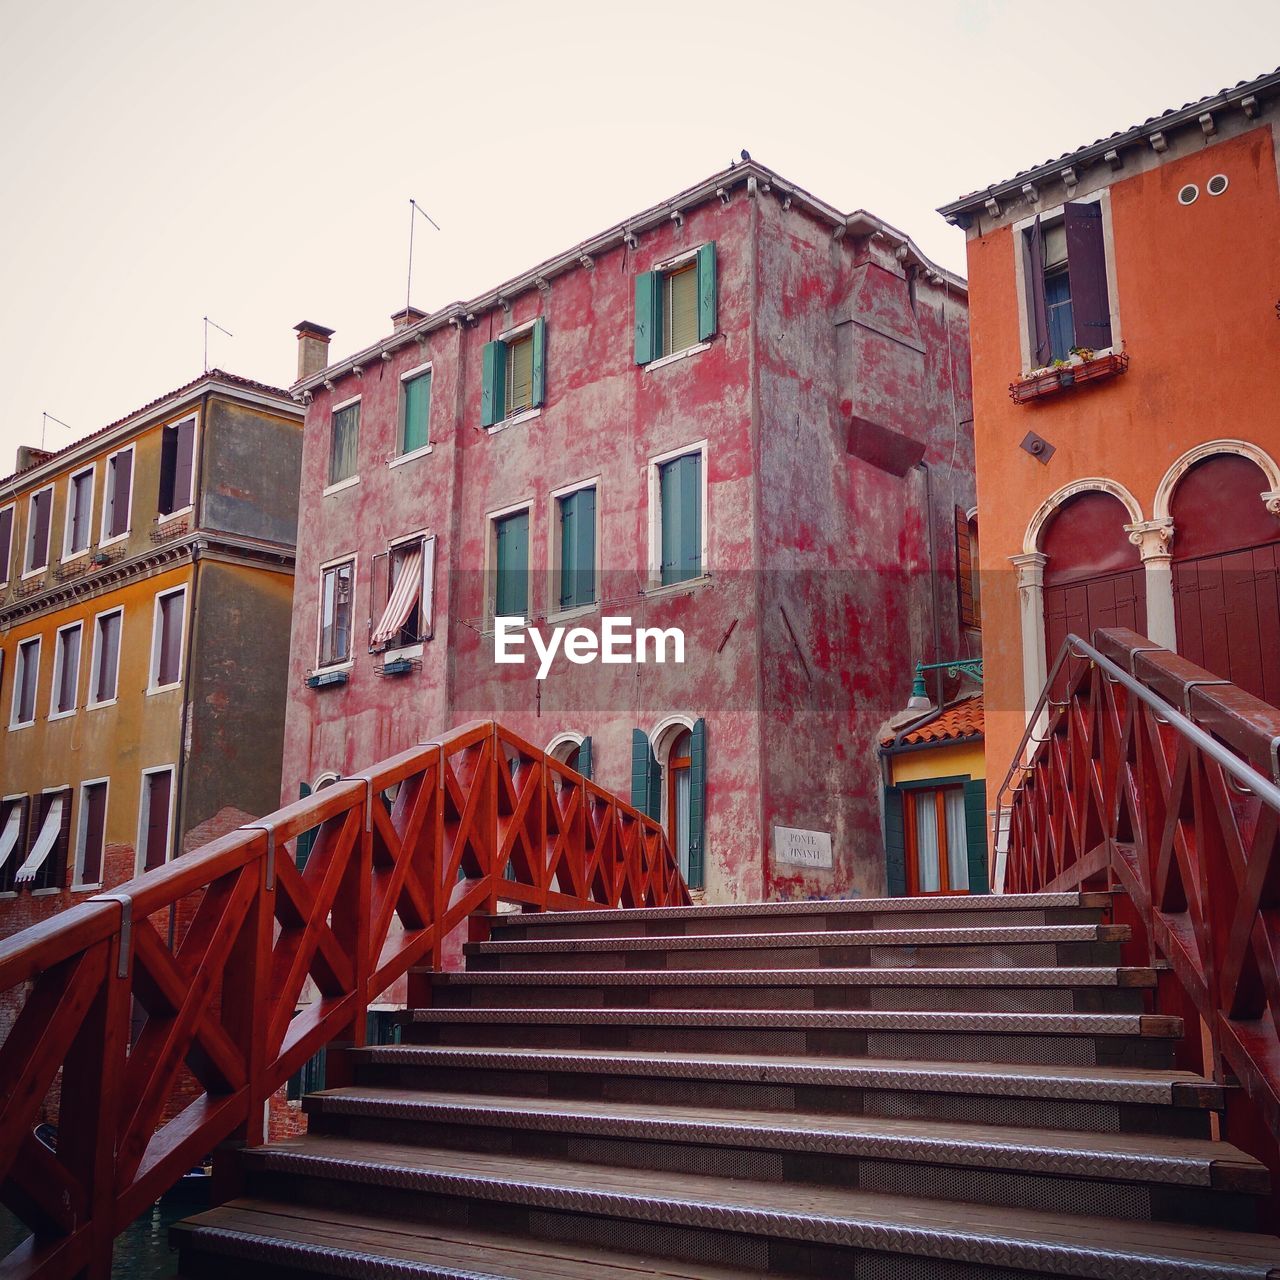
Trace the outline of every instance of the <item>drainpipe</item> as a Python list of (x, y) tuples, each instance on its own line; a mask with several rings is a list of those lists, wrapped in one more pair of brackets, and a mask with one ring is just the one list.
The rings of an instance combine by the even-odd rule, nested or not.
[[(935, 520), (931, 471), (928, 463), (922, 459), (916, 466), (924, 473), (931, 612), (934, 661), (940, 660), (941, 650), (941, 628), (936, 549)], [(940, 669), (935, 672), (935, 704), (940, 711), (943, 704), (943, 673)]]

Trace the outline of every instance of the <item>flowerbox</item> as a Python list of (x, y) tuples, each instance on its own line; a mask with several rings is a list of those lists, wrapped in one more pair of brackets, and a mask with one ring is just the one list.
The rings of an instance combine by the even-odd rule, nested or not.
[(1010, 383), (1009, 392), (1015, 403), (1025, 403), (1053, 395), (1077, 385), (1106, 379), (1126, 371), (1129, 359), (1127, 353), (1117, 352), (1077, 361), (1037, 371), (1027, 377)]

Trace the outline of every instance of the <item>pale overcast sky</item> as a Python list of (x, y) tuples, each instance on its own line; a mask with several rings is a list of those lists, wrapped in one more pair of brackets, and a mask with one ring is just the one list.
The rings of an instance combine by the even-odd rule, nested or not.
[(428, 309), (475, 294), (725, 166), (742, 149), (846, 212), (863, 206), (909, 233), (935, 260), (963, 272), (963, 240), (933, 210), (949, 198), (1280, 64), (1280, 2), (1267, 0), (1076, 3), (663, 0), (628, 3), (382, 0), (378, 4), (163, 0), (0, 1), (0, 254), (0, 344), (5, 402), (0, 427), (0, 475), (9, 472), (17, 443), (39, 443), (43, 410), (73, 425), (48, 427), (48, 447), (61, 447), (200, 373), (204, 314), (235, 334), (210, 336), (211, 363), (282, 386), (295, 374), (294, 323), (305, 318), (335, 327), (335, 357), (379, 337), (404, 299), (408, 198), (414, 195), (444, 229), (418, 228), (413, 302)]

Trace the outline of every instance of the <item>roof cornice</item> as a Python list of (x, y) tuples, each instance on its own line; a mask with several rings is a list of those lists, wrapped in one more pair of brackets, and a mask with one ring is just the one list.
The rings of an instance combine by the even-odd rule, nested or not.
[(915, 264), (957, 292), (967, 293), (966, 279), (932, 262), (907, 235), (862, 209), (846, 215), (756, 161), (748, 160), (716, 173), (702, 182), (618, 224), (466, 302), (455, 301), (351, 355), (295, 383), (291, 389), (296, 398), (380, 360), (445, 325), (466, 323), (494, 308), (569, 271), (591, 266), (595, 256), (635, 241), (636, 235), (677, 218), (689, 209), (727, 196), (732, 189), (747, 183), (750, 194), (771, 192), (786, 205), (795, 204), (830, 226), (837, 237), (848, 234), (856, 238), (878, 236), (890, 243), (905, 264)]

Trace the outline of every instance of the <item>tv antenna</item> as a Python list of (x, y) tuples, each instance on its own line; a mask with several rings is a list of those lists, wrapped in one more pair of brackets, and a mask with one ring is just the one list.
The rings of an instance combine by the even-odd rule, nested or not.
[(411, 209), (406, 296), (406, 310), (411, 306), (411, 295), (413, 260), (414, 234), (416, 223), (415, 214), (419, 214), (429, 222), (431, 226), (439, 232), (441, 228), (429, 214), (419, 206), (413, 197), (409, 201)]
[(75, 430), (70, 425), (47, 412), (42, 412), (42, 420), (41, 451), (45, 450), (47, 423), (52, 421), (69, 430)]
[(204, 372), (208, 372), (210, 367), (208, 354), (209, 332), (210, 326), (229, 337), (235, 337), (232, 333), (205, 315), (203, 319), (204, 332), (204, 358), (203, 362)]

